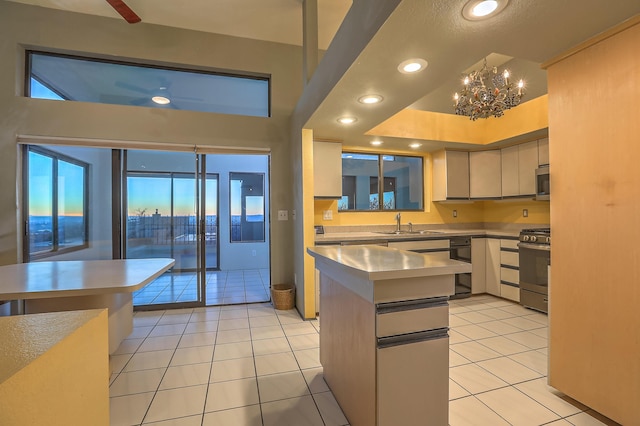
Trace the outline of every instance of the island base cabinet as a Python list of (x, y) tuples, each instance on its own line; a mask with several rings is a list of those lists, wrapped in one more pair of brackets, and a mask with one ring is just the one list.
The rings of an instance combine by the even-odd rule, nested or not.
[(375, 310), (371, 304), (321, 271), (320, 276), (321, 289), (320, 294), (323, 312), (320, 316), (320, 361), (323, 367), (324, 378), (351, 425), (358, 426), (368, 426), (375, 425), (376, 384), (375, 335)]
[(378, 426), (391, 426), (396, 425), (411, 426), (448, 425), (448, 369), (448, 357), (449, 339), (446, 335), (439, 338), (377, 349), (377, 370)]

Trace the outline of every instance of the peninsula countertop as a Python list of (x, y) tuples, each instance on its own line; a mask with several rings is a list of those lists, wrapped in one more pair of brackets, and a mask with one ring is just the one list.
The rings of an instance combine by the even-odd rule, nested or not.
[(130, 293), (135, 291), (152, 281), (174, 265), (175, 261), (171, 259), (158, 258), (150, 259), (102, 260), (34, 262), (0, 266), (0, 280), (2, 284), (0, 288), (0, 300), (31, 299), (38, 299), (62, 297), (103, 295), (123, 292)]

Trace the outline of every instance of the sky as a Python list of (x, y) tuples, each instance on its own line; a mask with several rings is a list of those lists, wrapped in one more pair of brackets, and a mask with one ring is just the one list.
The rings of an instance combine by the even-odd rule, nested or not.
[[(171, 177), (131, 176), (127, 179), (128, 209), (128, 216), (134, 216), (143, 212), (148, 217), (156, 212), (163, 216), (171, 215)], [(52, 216), (52, 181), (53, 159), (35, 152), (29, 152), (29, 216)], [(58, 167), (59, 216), (81, 216), (83, 212), (84, 189), (83, 184), (83, 169), (79, 166), (60, 160)], [(174, 187), (173, 212), (174, 216), (195, 216), (195, 186), (193, 178), (181, 178), (175, 177), (173, 181)], [(207, 196), (206, 215), (217, 215), (218, 185), (217, 179), (207, 179)], [(231, 216), (241, 216), (241, 192), (242, 180), (231, 180)], [(264, 215), (264, 196), (246, 196), (246, 216)]]
[(49, 89), (40, 83), (36, 79), (31, 78), (31, 84), (30, 93), (32, 98), (62, 100), (62, 98), (54, 92)]
[[(53, 159), (35, 152), (29, 152), (29, 216), (52, 216), (52, 203), (53, 197), (52, 182)], [(58, 216), (83, 216), (84, 185), (83, 172), (82, 167), (60, 160), (58, 164)]]

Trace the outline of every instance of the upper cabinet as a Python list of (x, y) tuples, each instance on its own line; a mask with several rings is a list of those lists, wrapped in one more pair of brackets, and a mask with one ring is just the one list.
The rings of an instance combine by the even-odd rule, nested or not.
[(477, 199), (495, 199), (517, 197), (534, 197), (536, 193), (536, 168), (549, 164), (549, 143), (548, 138), (512, 146), (506, 148), (471, 152), (442, 150), (432, 154), (433, 162), (433, 201)]
[(341, 143), (314, 141), (313, 146), (314, 178), (314, 197), (338, 199), (342, 197), (342, 147)]
[(538, 166), (539, 158), (538, 141), (530, 142), (502, 149), (501, 151), (502, 189), (502, 197), (532, 196), (536, 193), (535, 182), (535, 171)]
[(501, 150), (502, 190), (502, 196), (505, 197), (520, 196), (519, 177), (519, 150), (517, 145), (512, 147), (504, 148)]
[(485, 151), (469, 152), (469, 159), (470, 189), (470, 196), (472, 199), (476, 198), (500, 198), (502, 194), (501, 186), (502, 182), (501, 177), (501, 150), (489, 150)]
[(535, 173), (538, 166), (538, 145), (537, 141), (530, 142), (518, 145), (519, 183), (519, 189), (520, 195), (535, 195), (536, 191), (536, 182)]
[(469, 187), (470, 182), (469, 167), (469, 153), (461, 151), (453, 151), (444, 150), (433, 153), (433, 192), (432, 190), (433, 201), (460, 200), (465, 200), (469, 199), (470, 192)]
[(538, 145), (538, 165), (541, 166), (549, 165), (549, 138), (545, 138), (537, 141)]

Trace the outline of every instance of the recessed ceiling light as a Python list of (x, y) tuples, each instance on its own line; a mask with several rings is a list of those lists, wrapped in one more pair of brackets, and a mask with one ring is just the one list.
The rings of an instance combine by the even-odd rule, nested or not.
[(337, 119), (338, 122), (342, 124), (351, 124), (357, 121), (357, 118), (348, 116), (344, 116)]
[(419, 58), (415, 58), (404, 61), (398, 65), (398, 69), (401, 73), (410, 74), (415, 73), (421, 71), (426, 68), (428, 64), (426, 60)]
[(383, 144), (383, 142), (378, 140), (373, 140), (375, 141), (371, 141), (370, 144), (374, 146), (379, 146)]
[(154, 103), (162, 105), (166, 105), (170, 103), (170, 99), (166, 97), (162, 96), (153, 96), (151, 99)]
[(383, 97), (379, 95), (373, 94), (371, 95), (364, 95), (357, 100), (361, 103), (366, 104), (375, 104), (381, 102), (383, 99)]
[(494, 16), (503, 10), (506, 6), (509, 0), (470, 0), (464, 7), (462, 13), (464, 18), (471, 21), (485, 19)]
[(419, 148), (422, 144), (416, 142), (409, 144), (409, 147), (415, 149)]

